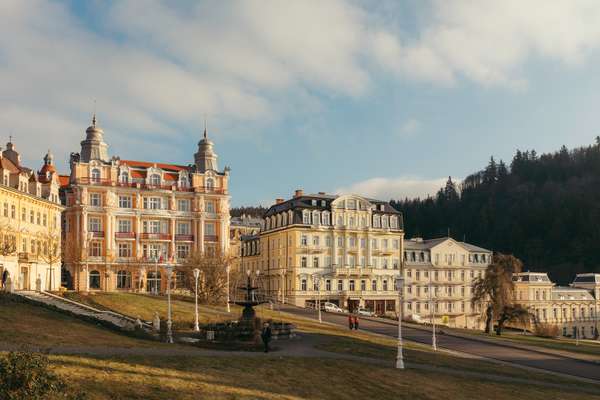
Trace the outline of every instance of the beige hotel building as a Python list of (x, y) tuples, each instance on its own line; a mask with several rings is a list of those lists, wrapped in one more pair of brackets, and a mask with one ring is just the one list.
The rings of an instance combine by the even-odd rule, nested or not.
[(52, 154), (46, 154), (42, 168), (37, 172), (22, 165), (21, 157), (11, 139), (6, 146), (6, 150), (0, 152), (0, 276), (9, 279), (11, 290), (42, 290), (55, 291), (59, 289), (61, 280), (61, 235), (60, 216), (63, 209), (59, 200), (59, 177), (54, 167)]
[(280, 199), (266, 212), (261, 232), (241, 237), (241, 269), (255, 274), (258, 270), (261, 285), (273, 299), (301, 306), (312, 306), (319, 299), (332, 302), (352, 311), (361, 306), (380, 314), (396, 312), (399, 299), (396, 281), (402, 271), (404, 277), (403, 306), (404, 317), (429, 323), (433, 317), (438, 323), (452, 326), (473, 328), (481, 326), (481, 308), (471, 306), (473, 280), (483, 275), (492, 258), (491, 251), (447, 238), (428, 240), (416, 239), (404, 240), (402, 215), (387, 202), (369, 199), (354, 195), (339, 196), (322, 193), (306, 195), (299, 189), (292, 198), (286, 201)]
[(64, 264), (69, 276), (71, 286), (76, 290), (164, 291), (166, 287), (165, 267), (168, 263), (175, 266), (177, 287), (187, 278), (176, 269), (191, 252), (227, 254), (229, 248), (229, 207), (230, 197), (228, 192), (229, 168), (219, 171), (217, 164), (217, 156), (205, 130), (194, 157), (194, 163), (186, 166), (142, 161), (123, 160), (118, 157), (109, 157), (104, 135), (94, 116), (79, 153), (72, 153), (70, 159), (70, 176), (65, 177), (61, 191), (66, 209), (63, 215)]
[(527, 308), (532, 316), (524, 328), (534, 330), (536, 324), (545, 324), (558, 327), (558, 335), (582, 338), (596, 338), (598, 330), (598, 315), (600, 303), (600, 274), (591, 273), (577, 274), (570, 286), (558, 286), (551, 281), (546, 273), (538, 272), (524, 272), (513, 275), (514, 289), (514, 301)]
[(388, 203), (353, 195), (336, 196), (323, 193), (305, 195), (302, 190), (297, 190), (292, 198), (286, 201), (279, 199), (266, 212), (260, 234), (243, 237), (241, 260), (243, 270), (260, 271), (261, 285), (272, 298), (300, 306), (311, 306), (320, 298), (353, 310), (360, 306), (375, 310), (379, 313), (392, 312), (397, 308), (398, 294), (394, 288), (395, 277), (400, 273), (403, 250), (403, 216)]

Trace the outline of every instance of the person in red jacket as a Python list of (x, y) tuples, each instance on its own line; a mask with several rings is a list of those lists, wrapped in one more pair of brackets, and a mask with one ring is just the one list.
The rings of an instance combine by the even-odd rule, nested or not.
[(353, 317), (350, 313), (348, 316), (348, 320), (349, 328), (350, 330), (354, 329)]
[(356, 330), (358, 330), (359, 326), (359, 321), (358, 316), (354, 316), (353, 319), (353, 323), (355, 331)]

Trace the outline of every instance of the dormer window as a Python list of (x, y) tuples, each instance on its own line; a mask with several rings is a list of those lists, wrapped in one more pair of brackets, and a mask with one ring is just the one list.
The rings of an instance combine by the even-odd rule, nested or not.
[(310, 224), (310, 213), (308, 211), (304, 210), (303, 213), (303, 224)]
[(120, 178), (120, 182), (123, 183), (128, 183), (129, 181), (129, 176), (128, 172), (125, 171), (121, 173)]
[(101, 182), (100, 181), (101, 177), (101, 173), (99, 169), (95, 168), (91, 170), (91, 181), (95, 183)]
[(154, 186), (159, 186), (161, 182), (161, 178), (159, 174), (152, 174), (150, 177), (150, 184)]
[(209, 192), (210, 191), (214, 190), (214, 180), (211, 178), (207, 178), (206, 181), (206, 188)]
[(317, 206), (317, 200), (315, 199), (314, 198), (311, 202), (312, 206)]

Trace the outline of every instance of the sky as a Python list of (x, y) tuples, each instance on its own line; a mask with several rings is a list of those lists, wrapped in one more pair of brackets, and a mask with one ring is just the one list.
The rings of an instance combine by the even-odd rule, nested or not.
[(270, 204), (277, 198), (289, 198), (296, 188), (306, 192), (353, 193), (385, 200), (434, 194), (450, 175), (458, 180), (484, 167), (491, 156), (509, 162), (516, 149), (536, 149), (537, 153), (590, 144), (600, 132), (600, 3), (596, 0), (531, 0), (281, 1), (277, 0), (213, 1), (85, 1), (1, 0), (0, 5), (0, 143), (4, 146), (10, 134), (27, 167), (39, 167), (48, 148), (53, 152), (60, 173), (68, 173), (69, 153), (79, 151), (94, 110), (112, 155), (127, 159), (183, 164), (191, 164), (206, 121), (210, 138), (214, 141), (220, 168), (231, 166), (230, 188), (232, 206)]

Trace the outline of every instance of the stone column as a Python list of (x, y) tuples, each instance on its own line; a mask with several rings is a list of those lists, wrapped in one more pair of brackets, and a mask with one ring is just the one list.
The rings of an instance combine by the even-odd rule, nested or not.
[(367, 244), (366, 242), (367, 250), (367, 261), (366, 263), (368, 267), (372, 267), (372, 248), (371, 237), (368, 233), (367, 235), (366, 238)]
[(201, 216), (201, 218), (199, 222), (199, 247), (200, 247), (199, 251), (203, 254), (205, 249), (204, 244), (204, 216)]
[(172, 217), (170, 221), (171, 239), (170, 248), (171, 256), (174, 257), (175, 257), (175, 240), (176, 228), (175, 219), (173, 218)]

